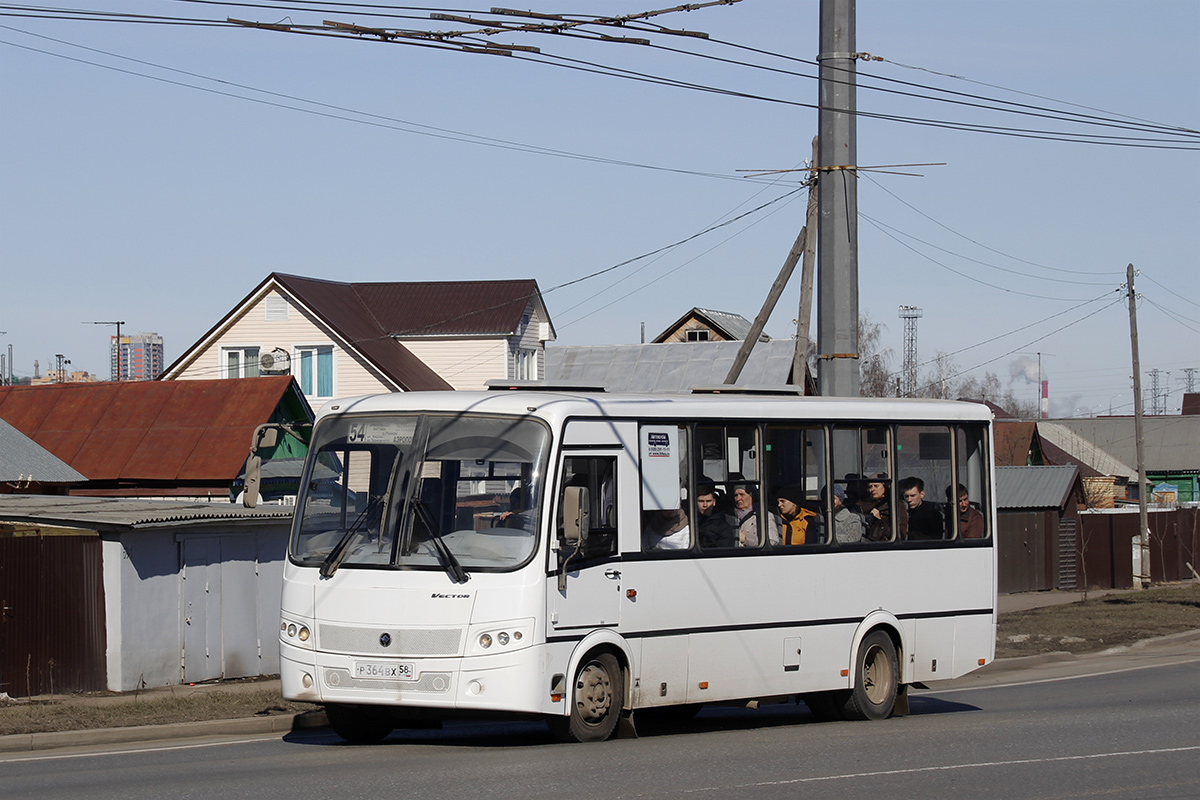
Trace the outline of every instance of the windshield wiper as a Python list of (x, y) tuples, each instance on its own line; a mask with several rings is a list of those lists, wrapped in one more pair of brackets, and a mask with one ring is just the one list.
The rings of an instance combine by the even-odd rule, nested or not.
[(375, 512), (382, 504), (382, 498), (378, 496), (373, 496), (356, 519), (342, 536), (323, 562), (318, 573), (323, 577), (328, 578), (335, 573), (349, 552), (349, 546), (353, 538), (368, 522)]
[(440, 527), (423, 501), (415, 497), (412, 502), (419, 516), (429, 532), (429, 539), (442, 560), (447, 572), (456, 583), (464, 583), (470, 579), (470, 575), (466, 572), (461, 563), (443, 540), (443, 535)]

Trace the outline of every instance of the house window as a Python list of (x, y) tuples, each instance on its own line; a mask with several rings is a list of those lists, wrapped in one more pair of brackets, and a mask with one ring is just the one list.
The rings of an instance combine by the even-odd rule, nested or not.
[(709, 341), (709, 337), (710, 331), (706, 329), (694, 329), (686, 331), (688, 342)]
[(260, 347), (247, 347), (222, 348), (222, 378), (234, 378), (255, 377), (259, 376), (259, 367)]
[(302, 393), (308, 397), (323, 398), (333, 398), (333, 345), (323, 345), (321, 346), (303, 346), (296, 349), (295, 362), (298, 362), (298, 367), (294, 365), (293, 373), (298, 381)]
[(517, 349), (514, 353), (514, 380), (538, 380), (537, 359), (537, 351), (526, 349)]

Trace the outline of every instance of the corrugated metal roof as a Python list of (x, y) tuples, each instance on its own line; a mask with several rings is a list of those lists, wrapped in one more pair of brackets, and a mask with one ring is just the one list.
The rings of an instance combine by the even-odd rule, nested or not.
[(288, 390), (300, 396), (289, 376), (271, 376), (252, 379), (62, 384), (0, 387), (0, 417), (91, 481), (229, 481), (237, 476), (248, 454), (251, 434), (256, 426), (270, 420)]
[(11, 482), (28, 481), (40, 483), (70, 483), (86, 481), (87, 478), (5, 421), (0, 418), (0, 481)]
[(1056, 466), (1030, 466), (996, 467), (997, 509), (1043, 508), (1063, 508), (1077, 479), (1078, 469), (1073, 465)]
[(705, 317), (717, 328), (724, 331), (730, 339), (739, 340), (744, 340), (752, 327), (751, 322), (739, 314), (710, 309), (695, 308), (694, 311)]
[(1053, 444), (1074, 458), (1086, 464), (1101, 475), (1118, 476), (1133, 480), (1136, 484), (1137, 470), (1113, 455), (1094, 440), (1080, 435), (1065, 425), (1053, 422), (1038, 421), (1037, 428), (1039, 437)]
[[(1143, 417), (1143, 438), (1145, 466), (1149, 472), (1200, 470), (1200, 416), (1150, 416)], [(1056, 419), (1048, 422), (1067, 429), (1084, 441), (1087, 447), (1102, 450), (1128, 467), (1137, 463), (1136, 450), (1135, 421), (1134, 417), (1097, 417), (1089, 418)]]
[(289, 505), (260, 506), (251, 510), (232, 503), (207, 503), (184, 501), (146, 500), (122, 498), (88, 498), (84, 497), (0, 494), (0, 521), (81, 527), (98, 530), (143, 529), (209, 522), (218, 520), (234, 523), (260, 523), (271, 520), (289, 521), (295, 508)]
[[(657, 393), (689, 392), (693, 387), (710, 387), (723, 383), (740, 346), (741, 342), (691, 342), (685, 343), (546, 347), (546, 382), (569, 382), (604, 386), (608, 392)], [(785, 385), (790, 377), (795, 346), (791, 339), (757, 343), (739, 377), (738, 385)]]

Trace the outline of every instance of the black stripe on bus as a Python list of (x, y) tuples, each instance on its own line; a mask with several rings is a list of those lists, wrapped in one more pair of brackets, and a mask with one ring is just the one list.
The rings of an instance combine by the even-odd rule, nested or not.
[[(695, 628), (665, 629), (622, 633), (623, 638), (632, 639), (659, 638), (679, 635), (730, 632), (740, 632), (786, 628), (808, 628), (835, 625), (860, 624), (866, 617), (847, 617), (805, 621), (780, 621), (768, 623), (733, 625), (709, 626)], [(898, 620), (932, 619), (971, 616), (992, 615), (995, 611), (989, 608), (903, 614), (895, 615)], [(602, 625), (574, 626), (557, 629), (563, 631), (583, 630), (580, 634), (547, 636), (546, 643), (552, 643), (581, 640), (590, 632), (597, 629), (616, 630), (619, 626), (615, 624)]]

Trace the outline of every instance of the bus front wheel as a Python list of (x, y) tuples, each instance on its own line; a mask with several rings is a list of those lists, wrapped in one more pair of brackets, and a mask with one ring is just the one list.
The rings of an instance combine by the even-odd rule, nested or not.
[(856, 657), (854, 686), (845, 700), (842, 711), (846, 719), (869, 720), (885, 719), (891, 715), (895, 705), (899, 684), (899, 666), (895, 647), (890, 636), (883, 630), (875, 630), (866, 635), (861, 643)]
[(379, 742), (388, 736), (394, 728), (394, 724), (388, 711), (383, 708), (370, 706), (329, 704), (325, 708), (325, 712), (330, 725), (336, 734), (347, 741), (357, 744), (371, 744)]
[(616, 657), (611, 652), (600, 652), (589, 655), (580, 666), (575, 678), (569, 698), (571, 709), (569, 716), (555, 717), (549, 720), (551, 732), (561, 741), (574, 742), (600, 741), (608, 739), (616, 729), (622, 710), (624, 694), (624, 678), (623, 671)]

